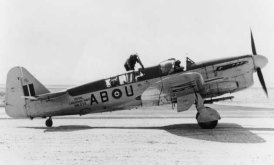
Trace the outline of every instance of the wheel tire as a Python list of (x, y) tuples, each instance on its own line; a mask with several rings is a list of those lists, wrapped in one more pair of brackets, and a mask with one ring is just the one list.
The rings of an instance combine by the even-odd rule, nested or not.
[(47, 119), (45, 123), (47, 127), (52, 127), (53, 123), (52, 119)]
[(218, 123), (218, 120), (214, 120), (216, 121), (205, 122), (201, 122), (197, 124), (203, 129), (212, 129), (216, 127)]

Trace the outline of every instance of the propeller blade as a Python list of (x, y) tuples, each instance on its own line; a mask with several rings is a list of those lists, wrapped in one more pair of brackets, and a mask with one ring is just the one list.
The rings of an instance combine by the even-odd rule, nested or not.
[(252, 30), (250, 30), (251, 34), (251, 41), (252, 51), (253, 55), (257, 55), (256, 50), (255, 44), (252, 32)]
[(264, 91), (268, 98), (268, 93), (265, 83), (261, 69), (262, 68), (257, 68), (257, 74), (261, 84)]

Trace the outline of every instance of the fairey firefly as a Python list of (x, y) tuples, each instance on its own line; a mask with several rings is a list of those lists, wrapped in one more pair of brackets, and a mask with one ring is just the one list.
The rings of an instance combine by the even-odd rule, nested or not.
[[(196, 118), (198, 123), (201, 128), (215, 128), (218, 123), (220, 116), (218, 112), (210, 107), (206, 107), (204, 104), (227, 99), (231, 99), (231, 97), (218, 97), (227, 93), (233, 93), (247, 88), (253, 85), (253, 73), (257, 72), (261, 85), (267, 96), (267, 89), (263, 77), (261, 69), (266, 65), (268, 61), (266, 57), (257, 54), (252, 34), (251, 32), (251, 38), (252, 54), (235, 57), (226, 58), (199, 63), (195, 63), (191, 60), (187, 59), (185, 68), (180, 66), (180, 61), (174, 59), (170, 59), (155, 66), (148, 67), (144, 67), (137, 55), (132, 55), (126, 62), (125, 67), (127, 71), (126, 73), (78, 86), (62, 91), (52, 93), (23, 67), (14, 67), (8, 72), (6, 86), (5, 110), (10, 117), (17, 118), (48, 118), (45, 123), (48, 128), (53, 125), (52, 117), (57, 116), (95, 113), (102, 112), (129, 109), (135, 107), (142, 106), (142, 97), (144, 92), (148, 90), (155, 89), (159, 90), (161, 95), (164, 95), (167, 103), (177, 104), (177, 112), (187, 111), (194, 103), (196, 105), (197, 113)], [(133, 70), (137, 61), (143, 66), (137, 71)]]

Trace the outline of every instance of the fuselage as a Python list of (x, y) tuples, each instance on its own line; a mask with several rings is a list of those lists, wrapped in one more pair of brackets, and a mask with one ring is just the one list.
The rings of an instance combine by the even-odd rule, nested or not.
[[(183, 70), (176, 72), (168, 72), (163, 70), (160, 65), (149, 67), (141, 71), (134, 71), (109, 78), (100, 80), (72, 88), (62, 92), (62, 94), (57, 93), (39, 100), (26, 100), (26, 106), (28, 117), (40, 117), (64, 115), (95, 113), (107, 111), (111, 111), (124, 109), (128, 109), (142, 105), (142, 93), (152, 84), (170, 76), (175, 76), (183, 73), (194, 72), (200, 73), (205, 83), (208, 79), (214, 83), (205, 84), (199, 92), (203, 98), (210, 98), (222, 95), (226, 93), (231, 93), (250, 87), (253, 83), (254, 62), (251, 55), (245, 55), (247, 56), (242, 56), (204, 62), (199, 64), (194, 64)], [(217, 82), (213, 82), (215, 78)]]

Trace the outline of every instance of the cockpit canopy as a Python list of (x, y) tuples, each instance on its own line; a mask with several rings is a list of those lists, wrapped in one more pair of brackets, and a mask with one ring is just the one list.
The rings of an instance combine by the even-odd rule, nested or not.
[(175, 58), (171, 58), (171, 59), (166, 60), (162, 62), (158, 65), (160, 65), (160, 68), (163, 74), (167, 74), (171, 73), (174, 69)]
[(158, 65), (160, 65), (160, 68), (163, 74), (169, 74), (179, 72), (184, 70), (184, 66), (183, 68), (180, 64), (181, 64), (181, 61), (179, 60), (174, 59), (176, 58), (173, 58), (166, 60), (162, 62)]

